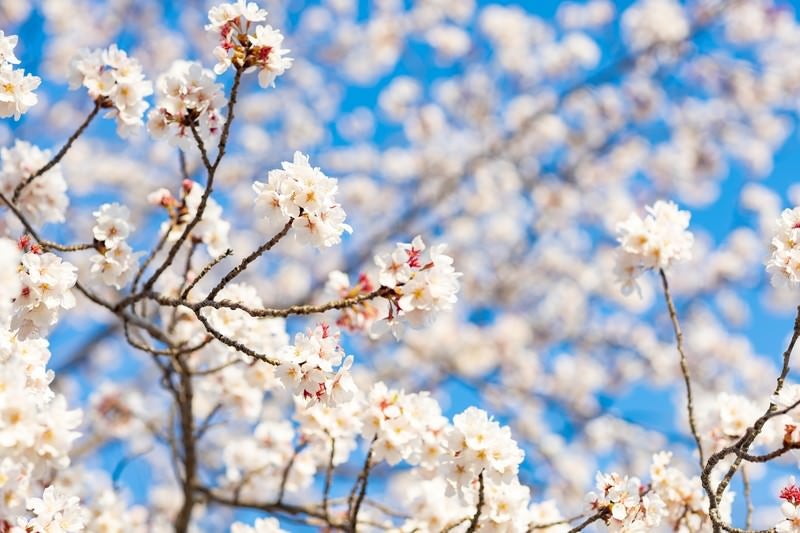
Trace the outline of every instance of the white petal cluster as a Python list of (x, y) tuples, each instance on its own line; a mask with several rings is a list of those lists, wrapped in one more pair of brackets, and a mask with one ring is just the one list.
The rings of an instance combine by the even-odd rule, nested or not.
[(18, 36), (14, 35), (7, 36), (0, 29), (0, 119), (13, 116), (16, 121), (31, 107), (38, 103), (38, 97), (33, 91), (39, 87), (41, 81), (39, 77), (28, 74), (22, 69), (17, 69), (13, 66), (20, 63), (13, 51), (18, 42)]
[[(477, 483), (475, 483), (471, 492), (463, 498), (448, 494), (447, 482), (438, 476), (430, 479), (418, 475), (408, 477), (406, 485), (401, 487), (399, 492), (412, 518), (405, 521), (400, 530), (404, 532), (421, 531), (444, 531), (456, 524), (462, 526), (451, 530), (456, 531), (466, 531), (468, 519), (475, 514), (479, 499)], [(537, 515), (530, 513), (527, 508), (530, 497), (530, 490), (518, 482), (497, 485), (490, 481), (485, 481), (482, 510), (477, 525), (479, 531), (489, 531), (501, 533), (524, 533), (528, 531), (531, 524), (550, 523), (552, 520), (540, 521), (535, 519)], [(556, 528), (540, 529), (546, 533), (562, 533), (569, 530)]]
[[(677, 468), (671, 465), (672, 452), (660, 452), (653, 455), (650, 471), (651, 480), (650, 487), (651, 493), (658, 496), (665, 506), (664, 522), (670, 524), (680, 524), (682, 531), (703, 531), (713, 528), (708, 514), (708, 501), (699, 476), (694, 476), (690, 478)], [(720, 515), (725, 522), (729, 523), (733, 499), (733, 495), (730, 491), (726, 491), (721, 499), (719, 509)]]
[(608, 515), (606, 521), (609, 531), (630, 532), (640, 532), (651, 531), (658, 526), (666, 515), (666, 507), (660, 496), (647, 492), (639, 479), (635, 477), (621, 476), (616, 473), (606, 474), (598, 472), (596, 478), (596, 487), (599, 491), (589, 493), (587, 497), (588, 502), (593, 512), (607, 509)]
[(462, 275), (453, 268), (453, 258), (445, 254), (446, 244), (432, 245), (425, 254), (426, 246), (421, 237), (417, 235), (411, 243), (398, 243), (394, 251), (389, 254), (375, 256), (374, 260), (379, 269), (378, 280), (381, 286), (392, 288), (397, 296), (390, 303), (386, 323), (396, 330), (402, 320), (416, 326), (429, 322), (437, 312), (450, 310), (456, 301), (460, 286), (458, 278)]
[[(763, 412), (758, 405), (742, 395), (724, 393), (718, 393), (715, 402), (711, 402), (707, 411), (698, 419), (701, 436), (704, 442), (708, 442), (714, 452), (731, 444), (744, 435), (747, 430)], [(761, 443), (771, 437), (770, 425), (764, 429), (759, 436), (757, 443)]]
[(21, 339), (33, 336), (45, 336), (53, 325), (57, 322), (62, 309), (68, 310), (75, 306), (76, 301), (71, 289), (77, 281), (77, 270), (75, 266), (61, 260), (61, 258), (51, 253), (26, 252), (22, 257), (19, 269), (21, 288), (19, 295), (14, 302), (11, 328), (16, 330)]
[[(0, 334), (0, 515), (11, 523), (27, 518), (26, 507), (33, 510), (39, 523), (45, 523), (54, 516), (42, 512), (39, 501), (30, 497), (41, 495), (42, 487), (48, 484), (55, 470), (69, 466), (68, 452), (79, 433), (74, 431), (81, 422), (81, 411), (68, 410), (65, 397), (53, 393), (49, 386), (54, 376), (46, 367), (50, 354), (47, 341), (42, 339), (20, 340), (12, 331), (4, 330)], [(48, 488), (43, 496), (45, 500), (55, 496)], [(54, 529), (35, 529), (35, 531), (57, 531)], [(57, 511), (55, 504), (52, 512)], [(65, 507), (73, 508), (72, 504)]]
[(285, 56), (290, 52), (282, 47), (284, 36), (270, 25), (259, 24), (252, 28), (252, 24), (266, 20), (267, 12), (259, 7), (253, 2), (246, 3), (245, 0), (238, 0), (236, 4), (225, 3), (212, 7), (208, 15), (210, 23), (206, 25), (206, 30), (218, 36), (219, 44), (213, 51), (218, 61), (213, 70), (218, 74), (222, 74), (232, 65), (238, 68), (244, 68), (246, 73), (257, 69), (259, 83), (262, 88), (273, 86), (276, 78), (290, 68), (293, 60)]
[(252, 187), (256, 194), (255, 204), (258, 211), (265, 216), (271, 230), (280, 230), (290, 217), (295, 219), (293, 226), (294, 233), (299, 241), (319, 247), (328, 247), (339, 243), (343, 232), (352, 232), (352, 228), (344, 222), (346, 214), (335, 198), (338, 189), (337, 180), (327, 176), (317, 167), (311, 167), (308, 156), (296, 151), (292, 162), (282, 162), (282, 168), (269, 171), (267, 182), (255, 182)]
[(286, 388), (311, 403), (320, 402), (332, 405), (349, 401), (357, 390), (349, 371), (353, 362), (353, 356), (347, 356), (339, 344), (339, 332), (325, 324), (321, 324), (308, 334), (296, 333), (294, 345), (287, 346), (276, 354), (280, 364), (277, 369), (277, 374)]
[(691, 215), (686, 211), (680, 211), (675, 203), (658, 200), (651, 206), (646, 206), (647, 216), (643, 219), (636, 213), (631, 214), (627, 219), (617, 225), (617, 239), (619, 245), (616, 268), (617, 277), (622, 284), (623, 293), (627, 294), (638, 288), (636, 278), (646, 269), (666, 269), (675, 262), (690, 259), (694, 238), (691, 232), (687, 231)]
[(428, 469), (435, 469), (439, 464), (445, 452), (446, 441), (442, 432), (447, 425), (447, 419), (442, 416), (440, 406), (428, 393), (411, 393), (390, 389), (382, 382), (377, 382), (370, 390), (364, 415), (363, 437), (368, 441), (375, 439), (373, 445), (373, 456), (376, 461), (384, 460), (391, 465), (395, 465), (401, 461), (414, 465), (420, 465)]
[[(65, 214), (69, 201), (66, 193), (67, 185), (61, 171), (61, 165), (56, 165), (23, 188), (16, 205), (29, 221), (35, 226), (40, 226), (46, 223), (58, 223), (65, 221)], [(12, 147), (0, 149), (0, 189), (7, 198), (11, 199), (17, 186), (48, 163), (52, 153), (48, 150), (42, 150), (26, 141), (16, 140)], [(14, 219), (10, 213), (7, 218)]]
[(75, 89), (81, 86), (87, 88), (91, 98), (102, 107), (109, 110), (105, 117), (116, 119), (118, 135), (127, 138), (136, 132), (143, 124), (143, 114), (149, 106), (145, 98), (153, 93), (152, 83), (145, 79), (140, 62), (127, 55), (125, 51), (118, 49), (115, 44), (106, 49), (84, 50), (70, 63), (70, 88)]
[(690, 28), (688, 18), (681, 4), (674, 0), (640, 0), (625, 11), (622, 16), (621, 22), (623, 35), (629, 47), (634, 50), (641, 50), (659, 44), (673, 44), (682, 41), (688, 37)]
[(173, 63), (169, 71), (159, 77), (156, 82), (157, 102), (155, 108), (149, 112), (147, 125), (149, 133), (156, 139), (164, 138), (172, 145), (177, 146), (186, 151), (197, 144), (190, 127), (195, 127), (199, 136), (207, 147), (220, 136), (223, 124), (221, 109), (226, 103), (222, 85), (215, 82), (215, 76), (213, 72), (202, 67), (199, 63), (180, 60)]
[(776, 287), (783, 288), (797, 288), (800, 284), (800, 206), (790, 209), (785, 209), (775, 223), (774, 235), (770, 244), (771, 255), (766, 264), (767, 271), (770, 275), (771, 284)]
[(524, 454), (512, 437), (509, 426), (501, 426), (484, 411), (474, 407), (470, 407), (454, 417), (452, 429), (448, 433), (448, 448), (451, 458), (440, 469), (456, 491), (461, 491), (465, 486), (469, 486), (482, 472), (484, 477), (497, 484), (511, 483), (516, 480), (520, 463), (524, 460)]
[(79, 498), (75, 496), (69, 496), (51, 485), (44, 490), (41, 498), (28, 498), (27, 506), (35, 516), (29, 519), (20, 519), (18, 525), (22, 531), (27, 531), (47, 533), (70, 533), (84, 531), (84, 527), (88, 519), (88, 512), (81, 507)]
[(529, 512), (530, 490), (520, 483), (517, 474), (524, 455), (513, 439), (507, 426), (502, 427), (485, 412), (473, 407), (454, 417), (452, 426), (441, 415), (438, 404), (426, 394), (410, 395), (386, 389), (382, 384), (377, 384), (368, 401), (370, 416), (366, 425), (368, 437), (370, 426), (381, 426), (373, 446), (373, 455), (385, 454), (387, 446), (381, 442), (385, 439), (397, 439), (391, 434), (396, 433), (402, 436), (413, 435), (413, 440), (399, 440), (400, 449), (388, 448), (392, 455), (383, 457), (391, 464), (400, 460), (419, 465), (415, 470), (407, 498), (412, 517), (403, 526), (402, 531), (439, 531), (474, 514), (482, 493), (482, 505), (478, 525), (482, 531), (527, 532), (533, 518)]
[(96, 219), (92, 232), (97, 245), (98, 253), (89, 258), (92, 263), (91, 273), (101, 279), (104, 284), (120, 289), (132, 279), (136, 269), (139, 254), (133, 252), (126, 240), (134, 228), (130, 221), (130, 213), (128, 208), (117, 203), (102, 204), (99, 210), (93, 213)]

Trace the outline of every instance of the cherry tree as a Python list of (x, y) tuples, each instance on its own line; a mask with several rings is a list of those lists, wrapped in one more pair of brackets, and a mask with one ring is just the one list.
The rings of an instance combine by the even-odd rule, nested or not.
[[(662, 0), (562, 2), (549, 20), (519, 5), (468, 0), (273, 2), (6, 0), (0, 7), (0, 525), (2, 532), (230, 531), (571, 532), (583, 531), (800, 532), (800, 488), (791, 476), (800, 444), (800, 383), (793, 379), (793, 354), (800, 332), (800, 206), (800, 188), (775, 184), (776, 159), (791, 142), (800, 97), (800, 27), (791, 6), (768, 0)], [(788, 338), (782, 354), (759, 354), (748, 327), (769, 316)], [(733, 189), (735, 214), (729, 227), (701, 221)]]

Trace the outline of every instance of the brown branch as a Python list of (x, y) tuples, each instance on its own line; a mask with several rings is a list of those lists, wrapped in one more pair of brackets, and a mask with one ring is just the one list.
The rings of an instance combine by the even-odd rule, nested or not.
[(474, 533), (478, 527), (478, 522), (481, 516), (485, 500), (485, 494), (484, 473), (482, 470), (478, 477), (479, 486), (478, 491), (478, 499), (475, 512), (470, 519), (469, 525), (465, 533)]
[(23, 190), (35, 180), (51, 169), (61, 161), (73, 144), (87, 128), (98, 113), (101, 107), (101, 101), (99, 98), (94, 104), (93, 109), (78, 128), (68, 139), (62, 147), (51, 160), (37, 171), (18, 184), (13, 192), (12, 201), (16, 204)]
[[(722, 530), (737, 533), (744, 531), (725, 525), (719, 514), (719, 503), (721, 496), (735, 474), (750, 447), (762, 430), (767, 421), (773, 417), (792, 408), (793, 406), (783, 410), (779, 410), (777, 405), (772, 400), (764, 414), (760, 417), (755, 422), (736, 443), (717, 452), (710, 456), (701, 474), (701, 483), (709, 498), (709, 516), (712, 522), (714, 533), (718, 533)], [(791, 354), (800, 335), (800, 307), (798, 305), (791, 339), (783, 355), (782, 367), (772, 394), (773, 399), (782, 390), (790, 368)], [(736, 457), (721, 480), (716, 490), (712, 487), (711, 474), (715, 467), (730, 454), (736, 454)]]
[(233, 254), (232, 249), (227, 249), (227, 250), (207, 263), (200, 273), (195, 277), (181, 293), (180, 298), (185, 300), (191, 291), (213, 268), (223, 260)]
[(536, 530), (541, 529), (547, 529), (556, 526), (569, 524), (575, 521), (586, 517), (586, 513), (582, 513), (580, 514), (569, 518), (553, 521), (548, 523), (538, 524), (533, 524), (529, 525), (527, 532), (531, 533)]
[(208, 201), (212, 192), (217, 169), (224, 155), (234, 114), (234, 109), (237, 99), (243, 68), (236, 68), (227, 109), (228, 113), (218, 145), (218, 153), (213, 163), (211, 163), (204, 145), (198, 134), (195, 138), (202, 156), (204, 165), (207, 171), (206, 185), (194, 216), (186, 225), (182, 233), (170, 248), (165, 259), (145, 283), (141, 292), (132, 294), (118, 304), (123, 307), (144, 297), (146, 293), (150, 291), (156, 282), (167, 268), (172, 264), (178, 252), (193, 230), (202, 219)]
[(195, 490), (204, 495), (209, 502), (236, 508), (246, 508), (258, 510), (269, 513), (281, 513), (292, 516), (306, 516), (319, 519), (330, 526), (338, 529), (347, 530), (347, 525), (327, 521), (324, 512), (316, 507), (293, 504), (282, 502), (258, 502), (229, 497), (216, 493), (207, 487), (199, 486)]
[(246, 355), (275, 366), (280, 365), (280, 362), (271, 358), (267, 355), (256, 352), (245, 345), (223, 334), (211, 325), (206, 317), (202, 315), (200, 311), (195, 311), (195, 315), (208, 332), (216, 339), (226, 345)]
[(386, 297), (394, 294), (394, 289), (386, 287), (381, 287), (373, 291), (356, 296), (328, 302), (316, 305), (297, 305), (284, 308), (252, 308), (240, 303), (227, 300), (205, 300), (193, 303), (185, 300), (170, 297), (155, 293), (148, 293), (148, 296), (161, 305), (175, 307), (185, 307), (196, 312), (205, 308), (240, 310), (255, 318), (266, 318), (287, 317), (295, 315), (306, 315), (323, 313), (332, 310), (350, 308), (367, 301), (382, 297)]
[(604, 520), (609, 514), (609, 510), (605, 508), (592, 515), (576, 526), (568, 531), (568, 533), (577, 533), (581, 531), (593, 523), (600, 520)]
[(745, 529), (751, 529), (752, 518), (754, 510), (751, 495), (751, 485), (746, 468), (743, 464), (741, 471), (743, 486), (743, 490), (746, 506)]
[(331, 448), (328, 465), (327, 467), (323, 492), (323, 501), (322, 505), (326, 520), (330, 520), (329, 500), (334, 468), (335, 446), (336, 441), (335, 438), (331, 437)]
[(699, 455), (700, 469), (702, 470), (705, 464), (705, 460), (700, 435), (697, 427), (694, 409), (692, 387), (689, 370), (683, 344), (683, 338), (682, 333), (672, 298), (670, 293), (668, 281), (664, 270), (659, 268), (659, 273), (661, 278), (664, 294), (676, 340), (677, 349), (680, 356), (680, 367), (686, 389), (688, 422), (698, 450)]
[(278, 504), (282, 502), (284, 496), (289, 475), (293, 467), (299, 453), (306, 447), (307, 443), (304, 442), (295, 447), (294, 451), (282, 473), (277, 499)]
[(352, 533), (357, 533), (358, 521), (358, 515), (362, 504), (366, 495), (368, 480), (372, 464), (373, 448), (374, 444), (377, 439), (377, 434), (372, 440), (368, 449), (366, 457), (361, 471), (351, 492), (349, 500), (350, 531)]
[(196, 485), (195, 481), (197, 474), (198, 464), (197, 460), (193, 410), (193, 386), (189, 366), (180, 356), (174, 359), (179, 370), (179, 393), (175, 398), (179, 409), (183, 454), (183, 477), (182, 481), (183, 495), (183, 501), (175, 523), (175, 533), (184, 533), (188, 531), (195, 500), (194, 493)]
[(213, 300), (218, 293), (229, 283), (246, 269), (249, 265), (263, 254), (272, 249), (281, 239), (287, 235), (295, 219), (290, 217), (281, 230), (270, 239), (249, 255), (238, 265), (229, 271), (217, 284), (209, 293), (205, 300)]
[(63, 252), (71, 252), (87, 250), (92, 249), (96, 249), (96, 245), (93, 243), (88, 243), (69, 245), (63, 245), (50, 241), (44, 240), (40, 242), (41, 247), (46, 251), (49, 250), (53, 250)]

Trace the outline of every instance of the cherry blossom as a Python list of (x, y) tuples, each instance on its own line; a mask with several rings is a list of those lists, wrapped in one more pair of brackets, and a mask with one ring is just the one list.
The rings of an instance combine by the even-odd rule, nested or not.
[(247, 72), (259, 69), (259, 83), (262, 88), (274, 85), (275, 78), (283, 74), (292, 65), (292, 58), (283, 57), (290, 51), (282, 48), (283, 36), (280, 32), (269, 25), (256, 25), (251, 34), (251, 23), (265, 21), (268, 14), (255, 3), (238, 0), (236, 4), (222, 4), (212, 7), (208, 15), (210, 23), (205, 28), (219, 37), (219, 44), (213, 51), (218, 61), (213, 70), (218, 74), (222, 74), (232, 65)]
[(690, 213), (681, 210), (672, 202), (657, 201), (654, 205), (646, 207), (647, 215), (643, 220), (636, 213), (617, 225), (617, 239), (620, 245), (617, 262), (617, 275), (622, 284), (623, 293), (628, 293), (637, 287), (636, 279), (643, 270), (653, 268), (664, 269), (676, 262), (690, 259), (694, 237), (687, 229), (689, 225)]
[(191, 128), (196, 128), (198, 134), (206, 145), (210, 145), (220, 136), (223, 119), (220, 109), (227, 103), (221, 85), (215, 82), (214, 73), (195, 62), (177, 61), (171, 66), (170, 70), (158, 78), (156, 82), (157, 102), (155, 108), (148, 113), (148, 130), (155, 139), (166, 138), (169, 142), (186, 151), (196, 143)]
[(75, 89), (81, 86), (86, 88), (90, 96), (99, 107), (107, 109), (106, 117), (116, 119), (118, 134), (123, 137), (129, 137), (143, 125), (142, 115), (149, 106), (145, 98), (153, 93), (152, 83), (145, 79), (141, 65), (136, 59), (129, 57), (125, 51), (119, 49), (115, 44), (106, 49), (84, 50), (70, 62), (70, 88)]
[(276, 231), (287, 222), (289, 218), (298, 219), (294, 224), (295, 234), (298, 240), (320, 247), (329, 247), (340, 242), (342, 233), (352, 231), (351, 227), (344, 223), (345, 213), (341, 206), (336, 202), (337, 180), (327, 176), (317, 167), (312, 167), (307, 156), (299, 152), (295, 152), (293, 162), (283, 162), (282, 169), (271, 170), (268, 174), (268, 182), (255, 182), (252, 187), (256, 194), (255, 205), (257, 210), (264, 215), (270, 228)]
[[(51, 223), (63, 222), (68, 204), (67, 187), (60, 165), (55, 165), (23, 189), (18, 200), (20, 208), (36, 226)], [(37, 147), (24, 141), (17, 140), (11, 148), (0, 147), (0, 191), (9, 198), (13, 197), (15, 189), (41, 168), (46, 165), (51, 156), (51, 152)]]

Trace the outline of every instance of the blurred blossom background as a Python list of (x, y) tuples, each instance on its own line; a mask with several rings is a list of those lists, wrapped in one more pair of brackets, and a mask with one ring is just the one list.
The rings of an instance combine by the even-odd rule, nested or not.
[[(713, 449), (716, 439), (766, 405), (792, 325), (798, 293), (771, 287), (763, 266), (780, 210), (800, 204), (798, 114), (800, 107), (800, 3), (777, 0), (502, 1), (468, 0), (261, 0), (271, 25), (282, 30), (294, 64), (272, 89), (260, 89), (255, 76), (244, 78), (229, 148), (214, 194), (230, 224), (230, 244), (239, 257), (262, 242), (264, 232), (251, 214), (252, 183), (300, 150), (340, 184), (338, 198), (354, 231), (338, 246), (319, 251), (288, 241), (244, 276), (268, 306), (324, 300), (328, 273), (339, 269), (355, 280), (361, 272), (374, 272), (372, 257), (420, 234), (429, 242), (445, 242), (463, 278), (458, 304), (428, 327), (408, 331), (401, 340), (342, 334), (358, 384), (382, 381), (407, 391), (430, 390), (448, 416), (476, 404), (509, 426), (526, 455), (519, 474), (534, 501), (554, 499), (565, 517), (580, 513), (597, 470), (614, 470), (646, 478), (653, 453), (668, 448), (687, 473), (696, 467), (673, 336), (655, 273), (641, 278), (641, 294), (622, 295), (614, 273), (615, 225), (657, 199), (670, 199), (691, 213), (692, 259), (670, 270), (670, 283), (682, 323), (704, 444)], [(56, 150), (93, 107), (84, 91), (68, 91), (69, 62), (79, 50), (116, 44), (141, 62), (147, 79), (155, 80), (178, 59), (194, 59), (211, 69), (215, 36), (203, 30), (211, 3), (197, 0), (2, 0), (0, 28), (21, 38), (16, 53), (26, 71), (42, 77), (38, 104), (19, 120), (0, 121), (0, 146), (11, 146), (17, 138)], [(173, 482), (168, 451), (154, 441), (143, 424), (109, 430), (102, 399), (115, 396), (163, 418), (167, 416), (152, 361), (126, 344), (115, 318), (88, 303), (64, 318), (50, 338), (56, 388), (85, 410), (83, 432), (99, 442), (78, 441), (88, 450), (77, 462), (126, 494), (129, 502), (167, 506)], [(114, 199), (130, 207), (137, 230), (129, 240), (135, 251), (151, 248), (164, 218), (145, 196), (161, 187), (176, 189), (180, 183), (178, 150), (142, 132), (121, 140), (112, 121), (97, 120), (61, 163), (71, 197), (66, 224), (48, 226), (44, 234), (65, 243), (91, 233), (95, 206)], [(779, 521), (777, 491), (798, 466), (791, 456), (750, 468), (758, 527)], [(369, 490), (389, 496), (402, 493), (403, 481), (379, 468)], [(349, 488), (364, 453), (359, 447), (350, 467), (340, 469), (334, 486)], [(201, 183), (203, 170), (196, 150), (186, 152), (190, 174)], [(312, 323), (306, 318), (288, 320), (289, 332), (303, 331)], [(263, 405), (278, 417), (289, 403), (277, 400)], [(741, 524), (745, 504), (735, 499), (733, 518)], [(212, 437), (221, 442), (238, 434), (233, 430)], [(82, 269), (89, 267), (85, 257), (70, 257)]]

